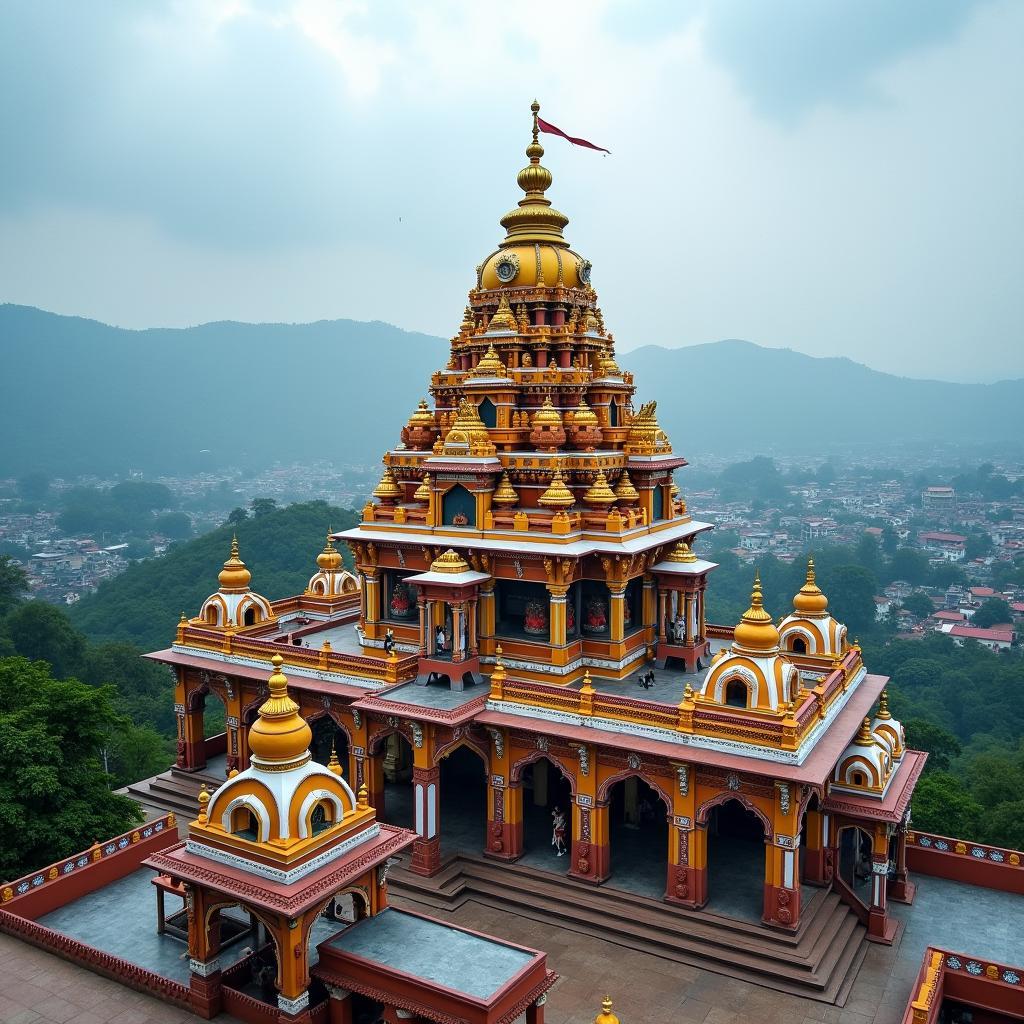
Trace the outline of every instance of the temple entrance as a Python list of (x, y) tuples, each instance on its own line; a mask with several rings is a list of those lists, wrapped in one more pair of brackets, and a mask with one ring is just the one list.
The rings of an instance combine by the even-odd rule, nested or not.
[[(523, 855), (519, 862), (545, 870), (562, 873), (568, 872), (570, 864), (572, 813), (572, 792), (570, 783), (557, 764), (545, 756), (523, 769), (521, 777), (523, 794)], [(565, 817), (565, 856), (559, 857), (552, 842), (553, 834), (554, 812), (557, 807)]]
[(342, 768), (342, 774), (351, 787), (354, 781), (349, 778), (349, 748), (346, 734), (330, 715), (326, 714), (310, 722), (312, 737), (310, 751), (314, 760), (323, 765), (329, 765), (332, 752), (336, 752)]
[(207, 689), (192, 693), (187, 708), (188, 714), (194, 716), (198, 713), (200, 727), (192, 735), (201, 732), (202, 742), (194, 744), (192, 764), (201, 775), (214, 779), (219, 783), (227, 778), (226, 708), (220, 696), (214, 690)]
[(487, 789), (486, 766), (481, 755), (464, 745), (455, 749), (440, 761), (440, 830), (442, 856), (460, 851), (479, 854), (485, 845), (487, 821)]
[(631, 776), (614, 784), (609, 795), (609, 832), (611, 884), (618, 888), (659, 899), (664, 896), (668, 845), (668, 809), (657, 791), (637, 776)]
[(387, 823), (414, 830), (414, 808), (412, 778), (413, 752), (408, 740), (401, 732), (392, 732), (380, 740), (367, 764), (373, 783), (368, 785), (372, 792), (379, 792), (383, 795), (377, 799), (380, 805), (376, 807), (378, 819)]
[(760, 922), (764, 909), (765, 835), (761, 819), (737, 800), (731, 799), (712, 809), (707, 818), (708, 909), (722, 915)]
[(864, 830), (854, 826), (848, 826), (841, 829), (838, 836), (839, 846), (839, 877), (860, 903), (866, 908), (870, 906), (872, 901), (872, 836)]

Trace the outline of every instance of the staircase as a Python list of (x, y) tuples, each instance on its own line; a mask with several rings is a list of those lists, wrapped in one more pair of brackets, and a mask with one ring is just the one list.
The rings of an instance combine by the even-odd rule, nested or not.
[(425, 908), (449, 911), (473, 901), (634, 949), (794, 995), (840, 1006), (844, 1005), (866, 951), (866, 929), (832, 891), (817, 890), (802, 910), (800, 926), (793, 935), (704, 911), (691, 911), (608, 886), (596, 887), (536, 869), (491, 861), (471, 854), (459, 853), (446, 862), (436, 876), (426, 879), (396, 865), (389, 875), (390, 894)]
[(197, 815), (199, 807), (198, 800), (201, 785), (205, 784), (211, 793), (224, 782), (224, 778), (201, 772), (187, 772), (174, 767), (162, 774), (130, 785), (118, 792), (134, 799), (145, 807), (155, 809), (165, 813), (172, 811), (185, 821), (191, 820)]

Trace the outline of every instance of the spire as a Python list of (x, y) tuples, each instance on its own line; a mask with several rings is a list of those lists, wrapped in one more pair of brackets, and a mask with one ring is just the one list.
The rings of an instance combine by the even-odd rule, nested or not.
[(506, 469), (502, 474), (497, 487), (491, 499), (492, 504), (500, 506), (511, 506), (517, 504), (519, 500), (518, 495), (511, 482)]
[(612, 506), (618, 499), (610, 487), (603, 471), (599, 471), (597, 478), (584, 495), (583, 500), (586, 504), (596, 506)]
[(380, 482), (372, 493), (373, 497), (390, 502), (396, 501), (401, 495), (401, 490), (397, 484), (392, 471), (390, 467), (386, 466)]
[(808, 558), (807, 571), (804, 585), (795, 596), (793, 602), (795, 612), (802, 615), (817, 616), (823, 615), (826, 611), (828, 604), (827, 598), (816, 584), (815, 570), (813, 558)]
[(325, 547), (316, 560), (319, 568), (325, 571), (335, 571), (341, 568), (343, 562), (341, 554), (334, 547), (330, 530), (327, 535)]
[(606, 996), (603, 1000), (601, 1013), (596, 1016), (594, 1020), (594, 1024), (620, 1024), (619, 1019), (612, 1011), (613, 1003), (610, 997)]
[(767, 653), (777, 652), (780, 636), (770, 614), (764, 609), (759, 571), (756, 571), (752, 590), (750, 607), (743, 615), (735, 630), (735, 646), (750, 650)]
[(575, 498), (572, 491), (565, 485), (560, 466), (555, 471), (548, 487), (544, 493), (537, 499), (538, 505), (556, 508), (567, 508), (575, 504)]
[(629, 476), (628, 471), (624, 470), (620, 476), (615, 488), (614, 492), (619, 501), (625, 504), (636, 504), (639, 500), (639, 495)]
[[(507, 294), (503, 293), (497, 310), (488, 323), (487, 333), (508, 332), (516, 333), (518, 329), (518, 323), (510, 307)], [(502, 372), (488, 375), (497, 376), (504, 376), (505, 369), (501, 364), (492, 345), (483, 359), (487, 360), (491, 355)], [(474, 372), (473, 376), (483, 375)]]
[(237, 536), (233, 535), (231, 545), (229, 558), (224, 562), (223, 567), (218, 577), (221, 591), (246, 591), (251, 580), (251, 573), (240, 557)]
[(531, 107), (533, 122), (533, 138), (525, 150), (530, 163), (518, 173), (517, 179), (519, 186), (526, 194), (515, 209), (506, 214), (500, 222), (507, 232), (506, 238), (501, 244), (501, 248), (522, 242), (545, 242), (567, 249), (568, 244), (563, 237), (562, 230), (568, 223), (568, 217), (553, 208), (544, 194), (552, 182), (552, 174), (539, 162), (545, 151), (538, 141), (539, 128), (538, 123), (539, 104), (535, 99)]
[(425, 473), (423, 478), (413, 495), (413, 500), (424, 503), (429, 503), (431, 494), (431, 478), (429, 473)]
[(871, 731), (871, 727), (870, 719), (866, 717), (862, 721), (860, 728), (854, 740), (855, 744), (862, 746), (875, 746), (876, 740)]
[(878, 709), (875, 717), (881, 720), (888, 720), (892, 718), (888, 704), (888, 695), (887, 690), (883, 690), (880, 695)]
[(312, 739), (311, 729), (299, 713), (299, 707), (289, 695), (287, 678), (282, 671), (283, 659), (278, 653), (272, 657), (273, 671), (268, 681), (270, 696), (259, 709), (259, 717), (250, 729), (248, 739), (253, 764), (258, 768), (280, 771), (299, 766), (310, 760), (309, 745)]

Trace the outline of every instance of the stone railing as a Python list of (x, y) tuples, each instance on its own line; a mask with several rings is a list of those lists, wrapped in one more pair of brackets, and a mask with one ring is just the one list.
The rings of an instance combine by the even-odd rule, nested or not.
[(912, 871), (1008, 892), (1024, 894), (1024, 852), (912, 830), (907, 833), (906, 849), (908, 866)]
[(275, 654), (281, 654), (287, 664), (325, 673), (335, 673), (358, 676), (389, 685), (408, 680), (417, 676), (418, 655), (405, 655), (387, 659), (355, 654), (276, 644), (269, 640), (217, 632), (192, 625), (179, 627), (175, 645), (215, 652), (223, 656), (254, 659), (266, 662), (268, 675), (271, 671), (270, 658)]
[(1022, 1006), (1022, 969), (935, 947), (929, 947), (926, 951), (902, 1019), (902, 1024), (935, 1024), (946, 1000), (952, 999), (969, 1007), (976, 1001), (989, 1012), (987, 1019), (1003, 1019), (1000, 1011), (1012, 1011)]
[(998, 964), (983, 958), (976, 958), (963, 954), (929, 948), (929, 952), (941, 956), (941, 969), (946, 972), (963, 972), (970, 976), (1014, 986), (1024, 986), (1024, 974), (1021, 967)]
[(941, 984), (942, 954), (936, 950), (928, 949), (916, 993), (911, 1003), (913, 1024), (926, 1024), (931, 1018), (941, 1002)]
[(134, 845), (166, 833), (168, 846), (177, 839), (175, 814), (171, 813), (101, 843), (94, 843), (92, 847), (6, 884), (0, 891), (0, 903), (6, 905), (20, 898), (78, 875), (95, 864), (131, 849)]

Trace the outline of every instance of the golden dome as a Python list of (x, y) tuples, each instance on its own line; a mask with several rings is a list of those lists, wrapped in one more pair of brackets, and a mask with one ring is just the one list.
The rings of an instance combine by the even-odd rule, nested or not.
[(343, 562), (342, 555), (334, 548), (332, 539), (330, 533), (328, 533), (326, 543), (322, 552), (318, 555), (316, 560), (319, 568), (325, 571), (335, 571), (342, 568)]
[(392, 501), (396, 500), (401, 496), (402, 492), (395, 479), (390, 467), (386, 467), (383, 474), (380, 482), (372, 493), (373, 497), (386, 501)]
[(612, 349), (608, 348), (602, 356), (599, 363), (599, 374), (603, 377), (617, 377), (621, 376), (621, 370), (615, 360)]
[(553, 407), (550, 395), (547, 395), (542, 406), (535, 412), (532, 421), (532, 428), (543, 426), (561, 427), (562, 423), (562, 419), (558, 410)]
[(496, 489), (493, 494), (491, 500), (492, 504), (503, 506), (511, 506), (518, 503), (519, 497), (510, 480), (507, 471), (504, 471)]
[(583, 500), (586, 504), (597, 506), (609, 506), (615, 503), (618, 499), (610, 487), (603, 471), (599, 471), (597, 478), (584, 495)]
[[(590, 274), (590, 263), (572, 249), (544, 242), (524, 242), (513, 244), (505, 243), (485, 260), (479, 270), (479, 284), (483, 290), (513, 289), (560, 286), (570, 290), (588, 287), (583, 277)], [(517, 318), (519, 333), (524, 333), (528, 325)]]
[(431, 562), (431, 571), (439, 573), (456, 574), (469, 571), (470, 567), (463, 557), (453, 549), (449, 549)]
[(299, 707), (288, 694), (287, 679), (281, 670), (283, 658), (276, 653), (271, 660), (275, 670), (269, 679), (270, 696), (259, 709), (259, 717), (249, 730), (248, 741), (253, 761), (259, 766), (270, 764), (281, 770), (302, 765), (310, 759), (309, 748), (312, 738), (311, 729), (299, 713)]
[(770, 615), (763, 606), (761, 585), (758, 572), (755, 576), (751, 599), (751, 606), (743, 615), (740, 623), (736, 626), (734, 635), (735, 645), (751, 651), (772, 652), (778, 649), (780, 635)]
[(221, 591), (247, 591), (251, 578), (251, 573), (239, 556), (239, 549), (237, 537), (233, 535), (229, 559), (225, 561), (218, 577)]
[(602, 1011), (594, 1018), (594, 1024), (620, 1024), (619, 1019), (612, 1011), (613, 1004), (611, 998), (606, 996), (602, 1002)]
[(639, 501), (639, 494), (633, 484), (629, 476), (628, 471), (624, 470), (621, 474), (614, 490), (616, 497), (622, 502), (626, 504), (633, 504)]
[[(470, 372), (469, 376), (475, 378), (491, 377), (504, 378), (507, 372), (506, 367), (499, 357), (492, 343), (485, 354)], [(507, 307), (507, 300), (503, 299)], [(494, 326), (494, 319), (490, 324)]]
[(795, 596), (793, 602), (795, 611), (799, 614), (815, 616), (825, 614), (828, 603), (828, 599), (816, 584), (813, 558), (809, 557), (805, 584)]
[(426, 399), (421, 399), (417, 408), (408, 420), (408, 427), (422, 427), (428, 429), (433, 429), (435, 425), (434, 416), (430, 409)]
[(413, 495), (413, 499), (418, 502), (429, 503), (431, 492), (431, 478), (429, 473), (425, 473), (423, 478)]
[(575, 498), (572, 491), (565, 485), (560, 466), (555, 471), (547, 490), (537, 499), (540, 506), (560, 507), (567, 508), (575, 504)]
[(471, 399), (463, 398), (459, 405), (456, 417), (445, 437), (441, 452), (445, 455), (468, 455), (482, 457), (495, 454), (495, 447), (491, 441), (486, 427), (480, 418), (478, 406)]
[[(518, 329), (518, 323), (509, 304), (507, 295), (503, 294), (497, 310), (488, 322), (487, 333), (502, 332), (509, 332), (516, 333)], [(500, 367), (500, 362), (494, 352), (495, 359)], [(493, 346), (488, 353), (489, 356), (493, 351)]]
[(626, 442), (623, 448), (624, 453), (642, 455), (665, 454), (672, 452), (671, 445), (664, 431), (660, 428), (656, 416), (656, 402), (653, 401), (644, 405), (634, 416), (630, 424)]
[(574, 426), (596, 427), (599, 424), (597, 416), (581, 397), (579, 405), (572, 412)]
[(679, 540), (671, 552), (667, 556), (666, 561), (684, 564), (689, 564), (697, 562), (698, 558), (685, 540)]

